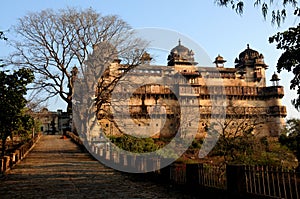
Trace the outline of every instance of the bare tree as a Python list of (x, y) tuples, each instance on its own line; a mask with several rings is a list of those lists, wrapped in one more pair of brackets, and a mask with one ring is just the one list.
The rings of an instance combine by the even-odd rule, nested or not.
[(246, 107), (228, 106), (226, 112), (226, 118), (221, 120), (216, 117), (212, 119), (210, 124), (208, 124), (207, 129), (212, 133), (214, 132), (219, 135), (219, 140), (214, 151), (220, 155), (224, 158), (225, 163), (232, 162), (236, 161), (241, 155), (246, 156), (250, 154), (246, 154), (253, 149), (255, 142), (255, 137), (260, 136), (257, 127), (261, 124), (266, 123), (265, 112), (263, 108), (253, 107)]
[[(122, 41), (122, 47), (118, 49), (108, 41), (97, 43), (93, 48), (93, 52), (89, 54), (88, 58), (81, 67), (84, 75), (77, 75), (78, 71), (77, 67), (72, 68), (72, 79), (71, 83), (74, 89), (73, 104), (74, 102), (73, 111), (74, 119), (76, 119), (76, 128), (84, 133), (82, 135), (86, 140), (91, 140), (92, 134), (96, 133), (98, 136), (100, 131), (100, 126), (96, 123), (104, 118), (114, 122), (110, 114), (111, 103), (112, 101), (111, 95), (114, 90), (116, 85), (120, 82), (122, 77), (130, 70), (135, 67), (140, 63), (140, 58), (148, 43), (137, 38), (133, 39), (127, 38), (127, 40)], [(121, 65), (121, 59), (126, 61)]]
[[(104, 64), (89, 65), (85, 63), (88, 57), (99, 43), (108, 43), (113, 46), (120, 57), (127, 61), (131, 58), (126, 55), (134, 49), (140, 49), (144, 48), (140, 39), (133, 37), (134, 33), (126, 22), (116, 16), (102, 16), (92, 9), (78, 10), (71, 8), (54, 11), (49, 9), (38, 12), (29, 14), (19, 19), (18, 23), (15, 27), (15, 31), (18, 36), (18, 40), (11, 41), (11, 45), (15, 48), (15, 52), (10, 56), (10, 63), (22, 67), (26, 67), (31, 69), (35, 72), (34, 93), (46, 100), (57, 95), (69, 105), (67, 109), (70, 113), (72, 106), (72, 98), (74, 90), (73, 83), (77, 75), (83, 77), (89, 72), (97, 70), (97, 74), (101, 74), (106, 69), (102, 68)], [(92, 69), (87, 69), (87, 66), (91, 67), (98, 66)], [(132, 58), (139, 57), (135, 53)]]

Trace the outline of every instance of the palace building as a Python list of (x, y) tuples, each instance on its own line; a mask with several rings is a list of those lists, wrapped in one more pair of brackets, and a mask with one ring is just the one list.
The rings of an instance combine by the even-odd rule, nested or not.
[[(185, 126), (193, 126), (189, 130), (195, 131), (197, 137), (203, 137), (212, 124), (222, 120), (220, 129), (232, 131), (244, 131), (252, 127), (254, 133), (260, 136), (278, 136), (284, 124), (284, 119), (287, 115), (286, 111), (286, 107), (282, 105), (281, 101), (284, 95), (284, 89), (279, 83), (279, 77), (275, 72), (272, 77), (266, 78), (266, 71), (268, 67), (264, 61), (264, 56), (257, 51), (252, 49), (247, 45), (246, 49), (240, 53), (236, 59), (234, 67), (225, 67), (226, 60), (219, 54), (214, 61), (215, 67), (199, 66), (194, 58), (194, 54), (192, 50), (186, 47), (179, 41), (178, 45), (171, 50), (167, 58), (167, 66), (151, 65), (151, 57), (147, 52), (141, 57), (141, 64), (137, 67), (132, 69), (130, 75), (133, 76), (146, 78), (150, 82), (141, 82), (137, 81), (133, 78), (130, 84), (135, 84), (133, 91), (123, 86), (116, 86), (114, 93), (118, 93), (118, 96), (125, 96), (129, 95), (126, 103), (114, 103), (117, 110), (114, 111), (114, 116), (109, 120), (104, 117), (99, 118), (105, 134), (110, 135), (119, 135), (123, 131), (141, 128), (140, 134), (147, 133), (154, 137), (171, 137), (176, 133), (179, 128), (185, 128)], [(112, 63), (108, 74), (123, 73), (123, 66), (118, 60)], [(190, 113), (184, 113), (199, 119), (195, 121), (184, 121), (185, 118), (180, 118), (182, 111), (182, 107), (192, 107)], [(267, 86), (266, 81), (271, 81), (273, 86)], [(222, 110), (219, 115), (217, 110)], [(125, 114), (126, 111), (130, 113)]]

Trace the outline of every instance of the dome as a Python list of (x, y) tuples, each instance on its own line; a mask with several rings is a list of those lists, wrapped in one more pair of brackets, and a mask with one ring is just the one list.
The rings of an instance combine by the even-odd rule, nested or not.
[(273, 82), (273, 86), (279, 86), (279, 81), (280, 79), (276, 73), (275, 71), (274, 74), (272, 76), (271, 80), (269, 81)]
[(182, 45), (181, 46), (181, 42), (179, 39), (178, 44), (178, 45), (171, 50), (171, 52), (179, 55), (185, 55), (189, 53), (190, 51), (188, 48)]
[(214, 59), (216, 60), (212, 63), (223, 63), (227, 61), (225, 60), (224, 59), (222, 56), (219, 55)]
[(216, 60), (212, 63), (215, 63), (217, 67), (223, 67), (225, 62), (227, 61), (225, 60), (224, 59), (221, 55), (219, 55), (214, 59)]
[(178, 44), (178, 45), (172, 49), (168, 57), (168, 65), (171, 66), (176, 64), (191, 65), (195, 65), (198, 63), (194, 61), (194, 52), (181, 44), (181, 42), (179, 39)]
[(280, 79), (276, 73), (274, 71), (274, 75), (273, 73), (272, 77), (270, 81), (279, 81)]
[(249, 47), (249, 44), (247, 44), (247, 49), (246, 49), (242, 52), (239, 54), (239, 59), (241, 60), (254, 59), (259, 58), (260, 55), (258, 51), (254, 50)]
[(269, 67), (264, 63), (264, 56), (260, 53), (258, 51), (254, 50), (249, 47), (249, 44), (247, 44), (247, 48), (242, 52), (240, 53), (238, 58), (235, 59), (235, 63), (236, 63), (235, 67), (238, 68), (243, 67), (241, 68), (248, 67), (253, 67), (260, 66), (264, 68), (265, 68)]

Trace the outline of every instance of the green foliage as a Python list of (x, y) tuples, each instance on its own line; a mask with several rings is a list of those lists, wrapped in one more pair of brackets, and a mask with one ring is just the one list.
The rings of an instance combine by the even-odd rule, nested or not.
[(222, 156), (224, 159), (226, 163), (230, 163), (239, 161), (246, 157), (251, 155), (254, 151), (255, 142), (255, 138), (253, 134), (245, 132), (244, 135), (233, 137), (220, 137), (215, 147), (210, 154), (210, 156)]
[[(255, 147), (255, 153), (251, 156), (249, 158), (253, 165), (254, 164), (261, 165), (278, 166), (289, 167), (293, 167), (297, 166), (295, 159), (295, 157), (291, 151), (285, 147), (281, 145), (279, 141), (275, 139), (268, 138), (268, 150), (265, 150), (265, 146), (263, 143), (257, 142), (258, 143)], [(250, 161), (249, 164), (251, 164)]]
[(194, 139), (190, 147), (192, 149), (200, 149), (203, 143), (203, 139)]
[(281, 146), (276, 138), (271, 138), (266, 136), (262, 137), (258, 137), (252, 134), (250, 129), (248, 132), (244, 132), (242, 135), (235, 137), (220, 137), (216, 145), (213, 150), (209, 154), (209, 159), (213, 159), (219, 157), (220, 161), (231, 164), (239, 164), (256, 165), (287, 166), (295, 166), (295, 158), (291, 152), (285, 147)]
[(260, 165), (278, 166), (295, 167), (296, 165), (295, 158), (293, 154), (285, 147), (281, 146), (279, 142), (273, 138), (263, 137), (259, 138), (254, 136), (250, 139), (244, 140), (242, 141), (243, 137), (241, 140), (235, 142), (227, 147), (233, 147), (228, 151), (225, 150), (224, 143), (222, 143), (222, 140), (218, 142), (216, 146), (208, 156), (212, 159), (218, 157), (222, 160), (223, 158), (226, 163), (233, 164)]
[[(130, 152), (139, 153), (156, 152), (156, 154), (161, 156), (165, 158), (175, 158), (178, 156), (177, 155), (174, 150), (173, 150), (175, 146), (168, 148), (163, 148), (166, 144), (170, 144), (170, 140), (166, 138), (139, 138), (128, 135), (122, 135), (124, 136), (116, 137), (110, 137), (110, 140), (118, 147)], [(158, 150), (161, 149), (163, 150)]]
[(287, 121), (287, 125), (285, 129), (283, 131), (279, 138), (279, 142), (283, 145), (285, 146), (293, 152), (296, 156), (298, 160), (298, 164), (300, 164), (299, 161), (300, 163), (300, 119), (291, 119)]
[(13, 132), (15, 137), (16, 136), (17, 136), (21, 138), (21, 142), (23, 142), (23, 143), (29, 140), (31, 137), (33, 129), (37, 127), (36, 126), (35, 121), (33, 117), (27, 114), (26, 114), (25, 110), (27, 109), (23, 109), (20, 114), (20, 117), (18, 117), (17, 121), (15, 125), (16, 125), (15, 129), (17, 129)]
[(22, 109), (26, 106), (26, 100), (23, 95), (26, 95), (27, 90), (26, 86), (33, 81), (34, 76), (31, 70), (25, 69), (21, 69), (12, 72), (8, 71), (0, 71), (0, 83), (1, 81), (0, 88), (0, 137), (2, 140), (2, 155), (4, 154), (5, 144), (7, 137), (12, 135), (13, 131), (17, 130), (19, 127), (20, 121), (24, 120), (22, 113)]
[(174, 159), (178, 157), (178, 154), (176, 154), (173, 147), (176, 147), (174, 146), (170, 148), (163, 148), (163, 150), (159, 150), (158, 149), (157, 154), (164, 158), (169, 158)]
[(269, 38), (269, 42), (272, 43), (276, 42), (277, 44), (276, 45), (277, 49), (283, 50), (284, 51), (280, 57), (277, 63), (277, 69), (279, 73), (283, 70), (288, 70), (286, 71), (291, 72), (294, 74), (294, 78), (291, 80), (290, 85), (290, 89), (297, 90), (298, 97), (292, 101), (293, 104), (297, 110), (300, 110), (300, 55), (299, 57), (300, 51), (300, 22), (297, 27), (292, 27), (288, 29), (289, 30), (283, 32), (279, 32), (275, 35)]
[(152, 152), (157, 150), (159, 147), (159, 145), (155, 143), (154, 139), (152, 138), (139, 138), (128, 135), (124, 135), (120, 137), (110, 137), (110, 139), (114, 144), (123, 149), (127, 151), (138, 153)]

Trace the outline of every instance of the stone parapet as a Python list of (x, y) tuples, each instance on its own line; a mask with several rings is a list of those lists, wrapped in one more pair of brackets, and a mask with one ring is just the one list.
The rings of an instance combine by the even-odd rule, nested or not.
[(36, 135), (36, 136), (18, 148), (13, 152), (6, 156), (2, 157), (0, 157), (0, 175), (2, 174), (6, 174), (4, 173), (9, 170), (16, 164), (23, 159), (34, 146), (37, 141), (39, 140), (41, 135), (39, 134)]

